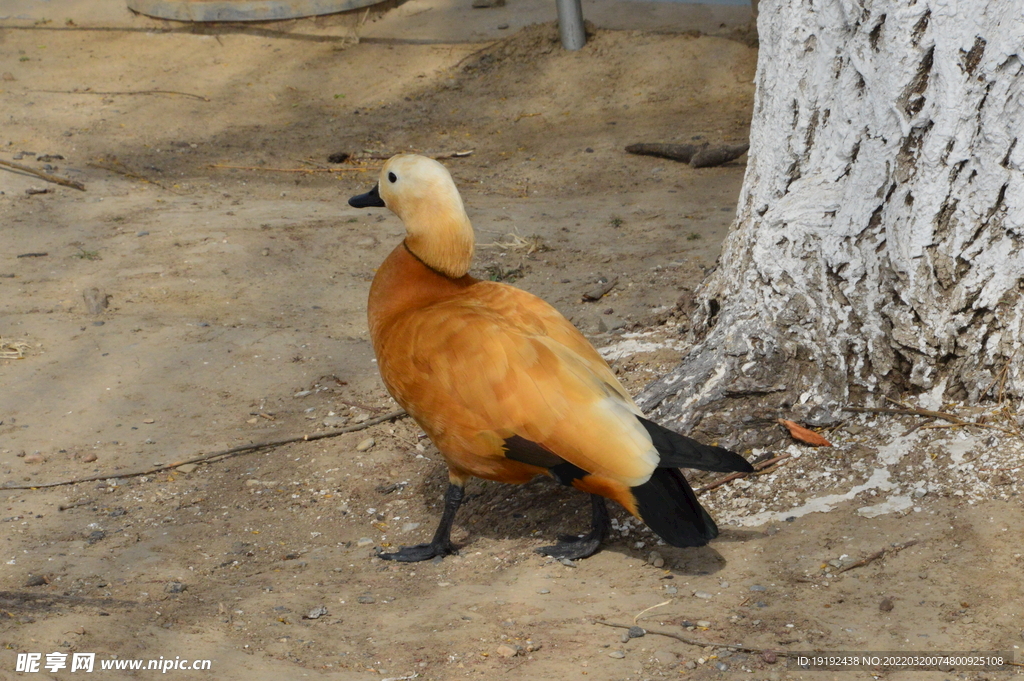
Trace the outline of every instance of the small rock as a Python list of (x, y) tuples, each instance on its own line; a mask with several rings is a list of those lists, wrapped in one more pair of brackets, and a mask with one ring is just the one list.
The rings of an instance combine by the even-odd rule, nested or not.
[(421, 524), (417, 522), (409, 522), (404, 524), (401, 529), (403, 533), (412, 531), (417, 529)]
[(577, 568), (577, 565), (571, 559), (567, 558), (562, 558), (558, 560), (561, 564), (571, 568)]
[(665, 593), (671, 595), (677, 594), (678, 592), (678, 588), (674, 586), (666, 586), (665, 589)]
[(502, 644), (497, 647), (496, 651), (498, 655), (507, 658), (514, 657), (520, 654), (520, 647), (508, 644)]
[(356, 542), (356, 546), (361, 548), (362, 547), (373, 545), (374, 543), (373, 539), (365, 537), (363, 537)]
[(83, 299), (87, 310), (89, 314), (100, 314), (108, 307), (111, 296), (103, 292), (96, 288), (87, 288), (83, 293)]
[(541, 589), (536, 593), (544, 595), (546, 594), (550, 594), (550, 590), (545, 588), (546, 589)]
[(320, 605), (320, 606), (313, 608), (308, 614), (304, 616), (304, 619), (308, 619), (313, 620), (317, 619), (328, 614), (328, 608), (324, 605)]
[(8, 72), (3, 72), (2, 76), (2, 80), (5, 81), (15, 81), (16, 79), (14, 75), (12, 73)]
[(703, 591), (693, 591), (693, 596), (697, 598), (704, 599), (713, 599), (713, 594)]
[(526, 652), (533, 652), (541, 650), (543, 648), (543, 644), (539, 643), (535, 643), (530, 641), (527, 641), (526, 649), (525, 647)]
[(198, 468), (198, 464), (192, 463), (184, 464), (180, 466), (176, 467), (176, 471), (186, 474), (190, 473), (194, 471)]
[(714, 665), (719, 671), (724, 672), (729, 670), (729, 664), (723, 661), (716, 661)]
[(94, 530), (86, 536), (87, 543), (91, 545), (96, 543), (102, 540), (106, 537), (106, 532), (102, 530)]
[(375, 439), (371, 437), (365, 439), (359, 443), (356, 447), (356, 451), (363, 452), (368, 450), (375, 445)]
[(648, 563), (656, 568), (663, 568), (665, 564), (665, 560), (658, 551), (652, 551), (648, 557)]
[(81, 460), (86, 463), (90, 463), (95, 461), (99, 458), (95, 453), (89, 452), (82, 456)]
[(889, 612), (893, 610), (894, 606), (893, 601), (889, 598), (883, 598), (879, 604), (879, 610), (882, 612)]
[(365, 594), (358, 597), (357, 600), (359, 603), (366, 604), (375, 604), (375, 598), (371, 595)]
[(763, 592), (768, 591), (766, 587), (762, 585), (751, 585), (749, 588), (750, 591), (757, 592)]
[(347, 423), (349, 418), (342, 416), (335, 415), (331, 416), (328, 416), (323, 419), (322, 423), (324, 427), (333, 428), (344, 427)]
[(166, 584), (164, 591), (167, 593), (181, 593), (187, 590), (188, 586), (180, 582), (173, 581)]
[(919, 488), (914, 490), (913, 494), (914, 498), (918, 498), (919, 499), (925, 497), (927, 494), (927, 490), (923, 488)]
[(621, 650), (616, 650), (609, 653), (608, 656), (614, 659), (621, 659), (625, 658), (625, 652)]
[(778, 658), (776, 652), (771, 650), (766, 650), (761, 653), (761, 658), (765, 663), (772, 664), (776, 663)]
[(50, 580), (44, 575), (30, 575), (25, 584), (26, 587), (31, 587), (40, 586), (48, 584)]
[(653, 657), (657, 664), (661, 666), (668, 666), (677, 662), (677, 656), (670, 651), (664, 650), (658, 650), (653, 653)]
[(691, 660), (689, 661), (688, 661), (683, 665), (685, 669), (691, 670), (696, 669), (697, 665), (695, 661)]
[(628, 632), (623, 632), (620, 637), (621, 642), (623, 643), (627, 643), (630, 639)]
[(31, 464), (44, 463), (46, 459), (42, 454), (37, 452), (32, 454), (26, 455), (24, 458), (24, 462), (27, 464)]
[(712, 623), (710, 621), (704, 620), (700, 620), (696, 622), (696, 627), (710, 628)]
[(638, 638), (642, 637), (646, 635), (646, 630), (639, 626), (631, 626), (628, 630), (628, 634), (630, 638)]

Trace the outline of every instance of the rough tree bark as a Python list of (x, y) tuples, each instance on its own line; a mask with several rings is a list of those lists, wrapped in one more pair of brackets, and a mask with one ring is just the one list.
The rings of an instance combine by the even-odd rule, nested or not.
[(1024, 12), (1017, 0), (764, 0), (759, 9), (760, 51), (748, 167), (735, 221), (716, 270), (701, 286), (692, 320), (696, 344), (676, 370), (648, 387), (640, 397), (640, 406), (668, 424), (739, 444), (761, 418), (790, 414), (817, 425), (835, 421), (843, 405), (898, 391), (931, 392), (930, 397), (976, 401), (994, 393), (993, 382), (1011, 396), (1024, 395), (1024, 352), (1020, 352), (1024, 299), (1024, 139)]

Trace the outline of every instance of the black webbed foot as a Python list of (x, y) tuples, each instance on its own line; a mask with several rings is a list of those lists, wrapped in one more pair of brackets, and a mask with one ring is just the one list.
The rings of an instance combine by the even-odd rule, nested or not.
[(582, 537), (569, 535), (560, 535), (558, 544), (537, 549), (538, 553), (560, 560), (565, 559), (574, 560), (589, 557), (598, 551), (602, 542), (607, 535), (609, 524), (609, 516), (604, 498), (597, 495), (591, 494), (592, 508), (592, 528), (590, 532)]
[(390, 553), (385, 553), (378, 548), (376, 556), (384, 560), (392, 560), (400, 562), (419, 562), (458, 553), (456, 547), (450, 543), (436, 544), (432, 542), (412, 546), (400, 547), (398, 551)]

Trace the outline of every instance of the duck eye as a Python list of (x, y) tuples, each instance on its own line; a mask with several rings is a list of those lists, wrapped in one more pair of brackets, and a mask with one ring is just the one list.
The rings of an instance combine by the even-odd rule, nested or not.
[(388, 175), (388, 179), (391, 183), (395, 183), (397, 181), (397, 177), (394, 172), (389, 172)]

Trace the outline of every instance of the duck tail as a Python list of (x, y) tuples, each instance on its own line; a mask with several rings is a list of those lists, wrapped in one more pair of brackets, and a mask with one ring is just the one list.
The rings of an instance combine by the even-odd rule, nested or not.
[(703, 546), (718, 535), (718, 527), (706, 510), (699, 503), (693, 490), (679, 471), (674, 468), (657, 468), (647, 482), (631, 488), (639, 517), (657, 534), (672, 546), (681, 547)]

